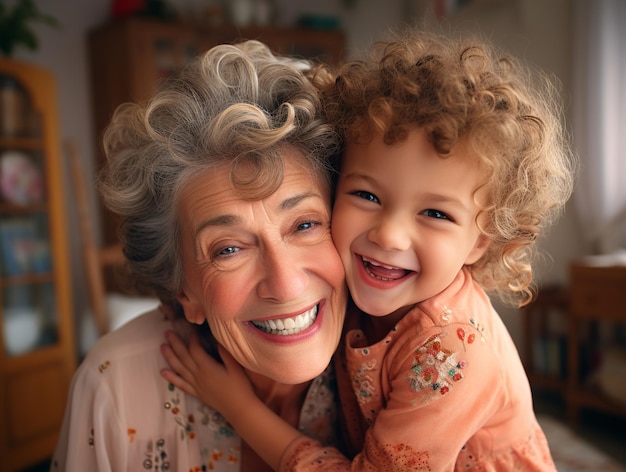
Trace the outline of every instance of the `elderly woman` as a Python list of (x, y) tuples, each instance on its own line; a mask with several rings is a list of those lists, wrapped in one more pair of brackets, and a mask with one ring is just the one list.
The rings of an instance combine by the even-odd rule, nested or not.
[(252, 41), (236, 46), (221, 45), (210, 50), (163, 86), (148, 104), (119, 107), (104, 137), (108, 162), (99, 182), (107, 206), (121, 217), (121, 236), (133, 281), (157, 294), (170, 309), (146, 313), (98, 341), (75, 374), (60, 438), (53, 460), (52, 471), (138, 471), (263, 470), (266, 466), (241, 440), (218, 413), (168, 383), (159, 373), (167, 366), (159, 348), (170, 330), (186, 338), (194, 326), (206, 348), (215, 352), (218, 343), (243, 366), (261, 400), (290, 424), (327, 443), (333, 439), (334, 400), (327, 366), (340, 338), (346, 301), (343, 267), (330, 238), (330, 158), (338, 151), (338, 138), (321, 115), (313, 71), (303, 62), (273, 56), (263, 44)]

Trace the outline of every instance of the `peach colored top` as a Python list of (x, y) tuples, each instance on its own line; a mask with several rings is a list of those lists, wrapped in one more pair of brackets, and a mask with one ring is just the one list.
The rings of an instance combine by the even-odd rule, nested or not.
[[(463, 270), (445, 291), (413, 308), (380, 342), (370, 344), (361, 329), (347, 329), (343, 348), (339, 349), (335, 365), (347, 435), (347, 450), (355, 454), (351, 461), (337, 451), (305, 438), (294, 441), (284, 455), (280, 470), (289, 471), (323, 470), (328, 471), (465, 471), (469, 470), (492, 471), (517, 470), (546, 472), (555, 470), (546, 439), (534, 415), (529, 383), (515, 346), (506, 328), (484, 292), (471, 277), (467, 270)], [(358, 315), (352, 309), (349, 314), (352, 326), (358, 325)]]

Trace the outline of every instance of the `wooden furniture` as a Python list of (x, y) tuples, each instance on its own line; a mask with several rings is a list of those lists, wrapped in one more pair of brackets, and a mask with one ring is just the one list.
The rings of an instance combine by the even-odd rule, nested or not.
[[(145, 18), (128, 18), (108, 23), (90, 33), (89, 43), (95, 134), (98, 144), (98, 161), (96, 168), (100, 168), (102, 160), (101, 145), (102, 133), (109, 121), (115, 108), (123, 102), (146, 100), (152, 96), (160, 79), (179, 69), (191, 58), (201, 52), (221, 43), (229, 43), (242, 39), (259, 39), (278, 52), (316, 59), (330, 63), (340, 63), (345, 47), (345, 37), (341, 31), (321, 31), (297, 28), (253, 27), (239, 28), (229, 25), (208, 29), (201, 29), (187, 24), (171, 23)], [(115, 233), (116, 229), (115, 218), (103, 208), (102, 229), (104, 244), (116, 243)]]
[[(566, 398), (568, 409), (568, 419), (572, 425), (578, 424), (580, 408), (588, 408), (626, 417), (626, 406), (611, 400), (598, 391), (586, 387), (583, 375), (586, 369), (581, 369), (582, 362), (581, 349), (584, 339), (588, 346), (593, 346), (595, 329), (598, 323), (626, 324), (626, 266), (592, 266), (582, 262), (572, 264), (570, 268), (570, 297), (568, 351), (568, 385)], [(586, 336), (581, 335), (586, 331)]]
[(107, 270), (122, 267), (125, 262), (121, 243), (106, 245), (99, 245), (93, 228), (92, 213), (89, 208), (87, 188), (81, 163), (75, 143), (71, 141), (66, 143), (72, 176), (73, 193), (78, 209), (82, 247), (83, 262), (95, 324), (99, 337), (110, 331), (110, 317), (107, 309), (105, 277)]
[(18, 101), (7, 102), (5, 95), (0, 96), (0, 113), (7, 113), (0, 128), (0, 471), (18, 470), (50, 458), (55, 447), (64, 412), (68, 388), (76, 363), (64, 196), (58, 138), (56, 88), (53, 76), (39, 67), (7, 59), (0, 59), (0, 84), (10, 82), (20, 94)]
[(562, 326), (566, 324), (569, 305), (569, 296), (567, 290), (560, 286), (543, 287), (533, 301), (522, 309), (524, 336), (523, 358), (524, 364), (533, 392), (540, 391), (549, 391), (564, 396), (566, 391), (567, 384), (566, 377), (566, 360), (567, 328)]

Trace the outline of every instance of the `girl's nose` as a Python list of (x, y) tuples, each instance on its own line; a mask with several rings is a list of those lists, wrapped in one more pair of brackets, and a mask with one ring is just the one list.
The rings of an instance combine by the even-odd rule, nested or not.
[(390, 250), (404, 251), (410, 249), (412, 239), (410, 234), (411, 228), (410, 223), (402, 220), (401, 218), (392, 215), (382, 217), (368, 232), (368, 240), (374, 243), (385, 250)]
[(277, 250), (270, 250), (265, 252), (262, 262), (263, 266), (261, 279), (258, 285), (257, 292), (260, 298), (282, 302), (293, 300), (300, 298), (307, 290), (309, 286), (309, 273), (302, 266), (301, 258), (298, 258), (296, 254), (287, 250), (275, 251)]

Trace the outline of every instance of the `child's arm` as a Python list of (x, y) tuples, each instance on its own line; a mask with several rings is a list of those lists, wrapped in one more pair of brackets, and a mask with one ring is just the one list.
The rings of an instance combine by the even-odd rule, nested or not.
[(246, 443), (250, 445), (268, 465), (277, 470), (284, 452), (293, 441), (302, 435), (266, 406), (255, 394), (249, 380), (241, 366), (221, 346), (218, 348), (223, 364), (211, 357), (202, 347), (196, 334), (192, 334), (188, 350), (176, 333), (165, 333), (169, 344), (162, 347), (162, 353), (172, 370), (164, 369), (161, 374), (174, 385), (189, 394), (195, 396), (224, 416)]
[(462, 356), (472, 367), (465, 372), (466, 378), (456, 383), (445, 396), (426, 385), (419, 393), (409, 382), (409, 377), (416, 374), (413, 368), (414, 352), (403, 360), (397, 359), (397, 370), (390, 376), (391, 390), (384, 409), (380, 411), (366, 433), (361, 451), (351, 460), (342, 455), (337, 449), (323, 446), (318, 442), (302, 435), (273, 412), (257, 398), (242, 368), (221, 348), (224, 365), (219, 364), (204, 351), (197, 339), (192, 339), (188, 352), (180, 338), (169, 336), (171, 348), (164, 348), (164, 354), (173, 370), (181, 375), (165, 369), (163, 375), (174, 384), (192, 395), (200, 391), (198, 397), (221, 413), (231, 424), (243, 439), (274, 469), (289, 471), (393, 471), (406, 470), (411, 465), (429, 467), (433, 470), (451, 470), (464, 443), (479, 427), (491, 413), (500, 388), (491, 349), (482, 343), (475, 343), (465, 352), (459, 341), (450, 336), (442, 338), (443, 347)]

